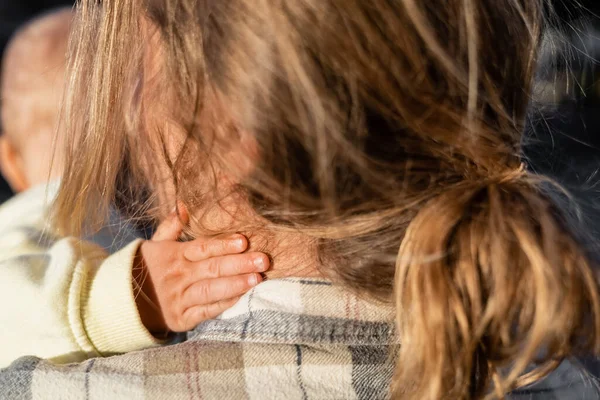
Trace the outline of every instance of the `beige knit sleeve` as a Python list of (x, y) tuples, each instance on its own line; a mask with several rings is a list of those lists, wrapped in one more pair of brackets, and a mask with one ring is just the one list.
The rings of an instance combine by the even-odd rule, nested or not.
[(0, 343), (4, 344), (0, 356), (0, 367), (6, 366), (16, 359), (30, 354), (60, 363), (76, 362), (87, 358), (137, 350), (162, 344), (144, 328), (137, 311), (132, 282), (132, 268), (135, 254), (141, 242), (136, 241), (110, 257), (98, 246), (73, 238), (65, 238), (52, 243), (42, 243), (31, 231), (17, 230), (0, 235), (0, 302)]

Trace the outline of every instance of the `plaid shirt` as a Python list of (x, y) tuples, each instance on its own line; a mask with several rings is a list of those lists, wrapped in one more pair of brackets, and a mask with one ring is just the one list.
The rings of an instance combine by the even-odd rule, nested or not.
[[(250, 292), (218, 319), (206, 322), (190, 333), (184, 343), (106, 358), (89, 360), (80, 364), (59, 366), (34, 358), (21, 359), (0, 373), (0, 400), (24, 399), (112, 399), (148, 399), (381, 399), (390, 397), (388, 389), (394, 366), (390, 353), (397, 349), (392, 321), (394, 314), (393, 308), (373, 304), (344, 291), (327, 281), (311, 279), (285, 279), (264, 282)], [(535, 387), (515, 393), (511, 399), (600, 399), (595, 381), (567, 362), (551, 377)]]
[(58, 366), (33, 358), (23, 358), (0, 373), (0, 400), (23, 399), (149, 399), (317, 399), (387, 398), (393, 366), (388, 356), (393, 335), (393, 309), (373, 304), (354, 296), (323, 280), (305, 279), (284, 279), (265, 282), (256, 287), (218, 319), (206, 322), (188, 334), (188, 340), (180, 344), (100, 359), (92, 359), (80, 364)]

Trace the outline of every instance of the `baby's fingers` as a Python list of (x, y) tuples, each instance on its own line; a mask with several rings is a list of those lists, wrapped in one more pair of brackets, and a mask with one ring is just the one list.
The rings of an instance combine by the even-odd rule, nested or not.
[(181, 306), (183, 310), (201, 305), (206, 305), (218, 302), (224, 300), (234, 298), (242, 295), (262, 281), (261, 275), (257, 273), (241, 275), (230, 277), (204, 280), (201, 280), (192, 285), (183, 293)]
[(196, 264), (190, 272), (188, 279), (189, 285), (194, 284), (199, 281), (252, 273), (256, 272), (260, 273), (264, 272), (269, 268), (270, 264), (269, 258), (265, 254), (253, 252), (254, 253), (248, 253), (214, 257)]
[(194, 262), (202, 261), (212, 257), (216, 257), (224, 255), (241, 253), (247, 249), (248, 245), (247, 239), (243, 235), (236, 234), (232, 235), (221, 235), (210, 239), (203, 238), (192, 241), (185, 244), (186, 248), (184, 252), (184, 255), (187, 260)]
[(173, 211), (164, 221), (160, 223), (152, 237), (152, 241), (174, 241), (178, 239), (182, 232), (186, 223), (187, 225), (187, 212), (184, 207), (183, 211), (178, 214), (177, 211)]
[(204, 321), (215, 318), (234, 305), (238, 302), (240, 297), (236, 297), (236, 298), (224, 300), (212, 304), (206, 305), (196, 306), (189, 308), (183, 313), (182, 318), (181, 331), (183, 332), (191, 330)]

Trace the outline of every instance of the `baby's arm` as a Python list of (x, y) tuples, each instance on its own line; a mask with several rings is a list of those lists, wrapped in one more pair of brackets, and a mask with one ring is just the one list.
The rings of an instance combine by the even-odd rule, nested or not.
[[(136, 241), (110, 257), (98, 246), (73, 238), (68, 238), (52, 241), (30, 230), (4, 233), (0, 251), (0, 297), (4, 303), (0, 309), (0, 368), (22, 356), (34, 355), (60, 363), (81, 361), (86, 358), (128, 352), (165, 343), (151, 333), (163, 333), (169, 330), (182, 331), (207, 318), (214, 316), (250, 287), (247, 273), (263, 271), (268, 265), (253, 269), (253, 261), (257, 256), (268, 263), (266, 256), (248, 253), (212, 258), (216, 255), (242, 252), (245, 248), (245, 239), (240, 247), (230, 246), (237, 240), (207, 239), (186, 243), (164, 240), (159, 236), (148, 242)], [(246, 274), (240, 277), (205, 279), (232, 274), (235, 270)], [(137, 289), (141, 282), (142, 294)]]

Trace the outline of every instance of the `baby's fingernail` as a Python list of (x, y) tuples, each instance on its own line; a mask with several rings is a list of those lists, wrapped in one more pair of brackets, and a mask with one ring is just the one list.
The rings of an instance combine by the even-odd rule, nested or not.
[(253, 261), (253, 263), (257, 270), (262, 272), (266, 270), (267, 268), (267, 266), (264, 257), (261, 256), (256, 258)]
[(240, 236), (236, 236), (233, 240), (233, 244), (235, 247), (236, 248), (243, 248), (244, 246), (244, 238)]
[(248, 279), (248, 282), (250, 286), (254, 286), (258, 284), (258, 280), (259, 275), (257, 274), (251, 274)]

